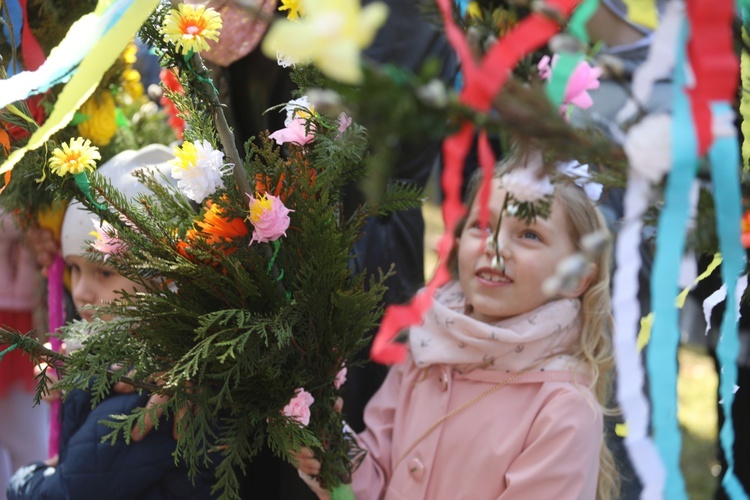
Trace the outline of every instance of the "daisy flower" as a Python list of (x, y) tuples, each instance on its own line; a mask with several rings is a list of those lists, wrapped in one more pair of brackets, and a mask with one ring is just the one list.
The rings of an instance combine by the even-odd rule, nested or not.
[(160, 31), (166, 41), (171, 42), (184, 54), (209, 50), (208, 40), (218, 41), (220, 30), (222, 26), (222, 21), (219, 13), (212, 8), (207, 8), (200, 5), (196, 6), (180, 4), (177, 9), (171, 9), (169, 14), (165, 18)]
[(95, 170), (96, 166), (96, 160), (100, 160), (101, 157), (97, 147), (92, 145), (90, 140), (79, 137), (71, 139), (70, 143), (63, 143), (61, 147), (53, 150), (52, 156), (49, 160), (49, 165), (52, 172), (58, 175), (63, 176), (69, 173), (76, 175), (82, 173)]

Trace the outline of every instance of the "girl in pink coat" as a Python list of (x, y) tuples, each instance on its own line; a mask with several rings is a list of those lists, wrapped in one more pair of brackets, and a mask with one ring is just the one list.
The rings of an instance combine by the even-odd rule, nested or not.
[[(468, 214), (459, 225), (451, 265), (457, 279), (440, 288), (421, 325), (412, 328), (409, 335), (410, 357), (403, 363), (393, 367), (364, 412), (367, 429), (356, 438), (368, 454), (354, 473), (352, 485), (357, 499), (413, 500), (418, 499), (520, 499), (606, 499), (616, 497), (617, 482), (613, 462), (603, 438), (603, 406), (607, 401), (609, 372), (612, 366), (608, 249), (592, 251), (580, 241), (589, 234), (606, 234), (605, 222), (586, 194), (571, 178), (561, 174), (548, 183), (535, 178), (533, 161), (516, 158), (501, 166), (491, 183), (488, 226), (480, 221), (477, 181), (470, 194)], [(548, 218), (538, 216), (527, 223), (518, 211), (518, 202), (531, 199), (534, 190), (555, 188)], [(298, 452), (300, 474), (323, 499), (326, 495), (311, 478), (321, 467), (309, 449)]]

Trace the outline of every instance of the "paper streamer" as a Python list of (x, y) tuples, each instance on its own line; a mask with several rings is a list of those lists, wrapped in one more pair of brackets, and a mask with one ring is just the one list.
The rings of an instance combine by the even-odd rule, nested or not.
[[(739, 153), (739, 145), (736, 135), (717, 137), (709, 152), (710, 162), (720, 248), (724, 260), (722, 266), (722, 278), (728, 290), (734, 290), (745, 266), (745, 254), (740, 242), (741, 196), (738, 179)], [(719, 395), (724, 415), (724, 422), (718, 437), (727, 462), (727, 468), (722, 484), (729, 497), (734, 500), (749, 498), (734, 473), (734, 429), (732, 413), (732, 406), (737, 378), (737, 360), (740, 346), (737, 327), (739, 306), (735, 295), (730, 293), (726, 299), (726, 303), (717, 350), (717, 356), (721, 369)], [(734, 114), (728, 101), (711, 104), (711, 110), (715, 120), (733, 121)]]
[(644, 27), (653, 30), (657, 28), (659, 22), (657, 9), (655, 0), (623, 0), (628, 12), (627, 17), (633, 23)]
[(667, 475), (664, 493), (665, 498), (678, 500), (687, 498), (684, 481), (680, 469), (681, 437), (677, 421), (677, 350), (680, 339), (678, 324), (678, 312), (674, 304), (674, 294), (672, 286), (676, 286), (679, 278), (679, 268), (685, 242), (687, 217), (690, 210), (690, 192), (698, 166), (698, 144), (688, 101), (685, 93), (686, 75), (686, 46), (688, 25), (685, 19), (679, 36), (674, 77), (673, 117), (671, 130), (673, 167), (669, 175), (665, 193), (665, 203), (659, 220), (656, 243), (657, 247), (651, 281), (652, 307), (654, 314), (654, 331), (659, 333), (651, 338), (647, 356), (653, 415), (654, 440), (664, 464)]
[[(50, 136), (67, 125), (77, 110), (94, 91), (106, 71), (115, 61), (150, 14), (159, 5), (159, 0), (117, 0), (105, 13), (101, 18), (114, 23), (99, 41), (85, 56), (75, 73), (61, 92), (52, 113), (43, 125), (32, 134), (26, 146), (13, 151), (0, 168), (0, 174), (8, 171), (23, 158), (27, 151), (36, 149), (43, 145)], [(128, 7), (120, 17), (107, 17), (108, 12), (114, 15), (124, 7)], [(7, 96), (0, 86), (0, 102), (5, 102)], [(0, 85), (14, 80), (22, 75), (4, 81), (0, 81)], [(7, 89), (16, 92), (18, 89)]]
[[(490, 111), (492, 101), (509, 77), (512, 69), (526, 54), (538, 48), (560, 29), (558, 24), (542, 14), (534, 13), (523, 20), (490, 49), (479, 65), (475, 62), (464, 33), (454, 22), (451, 0), (436, 0), (443, 18), (446, 37), (461, 61), (465, 82), (459, 97), (462, 103), (480, 112)], [(445, 193), (443, 213), (446, 230), (440, 241), (438, 251), (439, 264), (435, 274), (422, 293), (418, 294), (407, 306), (391, 306), (387, 309), (373, 343), (371, 358), (379, 363), (392, 363), (402, 361), (407, 348), (402, 344), (392, 343), (393, 338), (403, 330), (420, 321), (423, 314), (431, 305), (434, 291), (451, 278), (445, 262), (453, 245), (453, 230), (458, 219), (464, 210), (460, 198), (463, 164), (470, 148), (474, 134), (472, 123), (464, 123), (458, 132), (446, 139), (443, 144), (444, 168), (442, 183)], [(478, 142), (480, 164), (486, 173), (494, 167), (494, 156), (485, 133), (479, 133)], [(556, 10), (563, 16), (569, 16), (579, 0), (548, 0), (547, 7)]]
[(642, 486), (641, 498), (645, 500), (661, 499), (666, 473), (654, 444), (648, 436), (650, 411), (648, 402), (643, 391), (645, 376), (641, 364), (636, 344), (638, 323), (641, 315), (638, 297), (638, 277), (641, 261), (639, 247), (643, 225), (642, 218), (647, 209), (651, 186), (650, 181), (633, 170), (629, 173), (624, 202), (624, 220), (616, 241), (615, 250), (616, 267), (613, 279), (614, 284), (612, 304), (615, 328), (613, 339), (617, 377), (616, 395), (628, 426), (628, 432), (624, 442)]
[[(65, 265), (62, 258), (58, 253), (55, 257), (48, 273), (48, 294), (47, 298), (48, 312), (48, 323), (49, 331), (54, 333), (59, 328), (65, 324), (65, 316), (63, 296), (63, 277)], [(59, 399), (50, 403), (49, 457), (52, 457), (58, 454), (60, 437), (61, 421), (61, 402)], [(51, 348), (56, 352), (60, 352), (62, 343), (60, 338), (54, 335), (50, 337)]]
[[(727, 291), (726, 284), (722, 284), (720, 288), (714, 292), (703, 301), (702, 307), (704, 319), (706, 326), (705, 333), (707, 334), (711, 327), (711, 317), (714, 307), (725, 300)], [(739, 279), (735, 291), (736, 313), (738, 320), (740, 317), (740, 302), (748, 283), (748, 275), (744, 275)]]
[(678, 37), (685, 13), (685, 6), (682, 0), (670, 0), (666, 6), (662, 23), (654, 34), (647, 58), (638, 68), (634, 74), (631, 87), (632, 96), (617, 114), (617, 123), (624, 123), (639, 111), (638, 105), (648, 103), (654, 85), (657, 81), (671, 79), (675, 62)]

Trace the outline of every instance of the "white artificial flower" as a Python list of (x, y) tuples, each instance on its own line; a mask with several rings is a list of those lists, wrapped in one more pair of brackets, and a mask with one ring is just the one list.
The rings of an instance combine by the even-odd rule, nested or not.
[(178, 181), (178, 187), (191, 199), (199, 203), (219, 189), (225, 188), (222, 176), (232, 171), (232, 164), (224, 164), (224, 155), (221, 151), (214, 149), (208, 141), (203, 140), (193, 143), (187, 141), (180, 147), (174, 149), (176, 159), (172, 161), (172, 177)]
[(295, 67), (296, 61), (292, 58), (284, 55), (280, 52), (276, 51), (277, 64), (284, 68)]
[(504, 189), (509, 192), (518, 202), (533, 202), (544, 198), (554, 193), (554, 187), (546, 174), (543, 174), (538, 166), (534, 165), (515, 168), (502, 176), (501, 181)]
[(575, 184), (582, 188), (591, 201), (596, 202), (600, 199), (603, 189), (603, 185), (592, 181), (588, 169), (588, 165), (579, 163), (575, 160), (570, 162), (558, 164), (558, 171), (574, 180)]
[(289, 127), (293, 120), (298, 119), (307, 119), (315, 111), (309, 101), (308, 96), (304, 95), (301, 97), (288, 102), (285, 106), (286, 115), (285, 126)]
[(672, 146), (671, 135), (672, 119), (670, 115), (662, 113), (647, 116), (638, 123), (632, 126), (628, 132), (624, 145), (624, 149), (629, 161), (630, 167), (644, 177), (655, 183), (659, 182), (671, 169), (673, 161), (671, 151)]

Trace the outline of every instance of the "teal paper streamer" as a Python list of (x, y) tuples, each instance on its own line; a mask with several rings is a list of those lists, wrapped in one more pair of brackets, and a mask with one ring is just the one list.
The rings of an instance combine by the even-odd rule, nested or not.
[(590, 41), (586, 27), (586, 25), (599, 6), (599, 0), (584, 0), (575, 11), (571, 17), (568, 26), (569, 33), (575, 37), (585, 45), (588, 45)]
[(76, 183), (79, 188), (85, 196), (92, 204), (94, 206), (100, 210), (105, 210), (106, 206), (98, 203), (93, 197), (91, 193), (89, 181), (84, 171), (73, 175)]
[(340, 484), (334, 488), (329, 492), (330, 500), (355, 500), (355, 496), (350, 484)]
[[(720, 378), (719, 394), (725, 419), (719, 434), (719, 438), (727, 463), (727, 469), (722, 484), (729, 497), (734, 500), (749, 498), (734, 473), (733, 443), (735, 438), (733, 429), (732, 406), (734, 399), (734, 389), (737, 379), (737, 360), (739, 352), (738, 322), (735, 290), (737, 281), (745, 266), (745, 256), (741, 243), (741, 195), (738, 179), (741, 162), (739, 155), (740, 149), (737, 136), (717, 138), (709, 151), (710, 162), (720, 249), (723, 259), (721, 268), (723, 281), (727, 290), (725, 308), (717, 351), (717, 355), (722, 371)], [(728, 102), (712, 103), (712, 115), (717, 116), (725, 115), (733, 116), (733, 112)]]
[(546, 90), (548, 97), (556, 108), (562, 105), (568, 80), (579, 63), (583, 58), (583, 54), (577, 52), (575, 53), (564, 53), (558, 54), (558, 59), (552, 71)]
[(689, 103), (684, 90), (685, 85), (686, 49), (688, 25), (685, 19), (679, 38), (675, 64), (674, 79), (673, 117), (671, 133), (673, 166), (668, 178), (665, 195), (665, 203), (659, 221), (656, 243), (657, 247), (651, 282), (652, 306), (654, 321), (646, 360), (652, 405), (652, 419), (655, 445), (659, 451), (666, 470), (666, 479), (663, 497), (672, 500), (687, 499), (684, 480), (680, 470), (681, 437), (677, 421), (677, 350), (679, 343), (678, 313), (674, 298), (676, 294), (690, 203), (690, 190), (696, 174), (698, 164), (696, 136)]
[(12, 351), (18, 347), (18, 345), (16, 344), (12, 344), (12, 345), (1, 352), (0, 353), (0, 361), (1, 361), (5, 354), (6, 354)]

